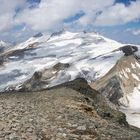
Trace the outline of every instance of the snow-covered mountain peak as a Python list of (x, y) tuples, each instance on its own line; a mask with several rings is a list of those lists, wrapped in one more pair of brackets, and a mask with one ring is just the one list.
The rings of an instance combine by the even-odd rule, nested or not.
[[(53, 36), (44, 35), (38, 38), (32, 37), (26, 41), (17, 45), (7, 52), (2, 54), (2, 58), (6, 58), (6, 61), (3, 59), (5, 67), (0, 69), (3, 76), (6, 72), (8, 76), (11, 75), (16, 74), (15, 79), (9, 78), (5, 78), (7, 84), (1, 85), (1, 87), (10, 85), (20, 83), (26, 80), (33, 75), (34, 72), (44, 69), (53, 67), (56, 63), (69, 63), (71, 66), (66, 72), (64, 76), (64, 80), (61, 80), (61, 74), (54, 80), (50, 84), (51, 86), (59, 84), (68, 80), (69, 81), (74, 79), (78, 76), (86, 78), (89, 81), (93, 81), (98, 78), (106, 74), (110, 69), (117, 61), (123, 54), (122, 52), (118, 51), (112, 52), (124, 45), (109, 39), (108, 40), (102, 36), (98, 34), (93, 33), (75, 32), (77, 33), (65, 31), (60, 34)], [(13, 73), (13, 71), (20, 71), (17, 73)], [(87, 74), (83, 73), (88, 70)]]
[[(41, 71), (45, 69), (50, 69), (58, 63), (65, 63), (70, 64), (70, 67), (65, 70), (60, 70), (57, 74), (55, 78), (50, 80), (49, 81), (47, 86), (52, 86), (60, 84), (64, 82), (70, 81), (78, 77), (83, 77), (89, 82), (93, 81), (100, 78), (106, 74), (116, 63), (124, 54), (120, 48), (125, 45), (110, 39), (104, 37), (99, 34), (93, 32), (87, 33), (89, 32), (74, 32), (64, 31), (60, 33), (57, 33), (53, 36), (45, 35), (38, 37), (31, 37), (26, 41), (15, 46), (11, 49), (1, 55), (1, 58), (5, 58), (2, 61), (5, 67), (0, 68), (1, 72), (0, 80), (5, 74), (8, 76), (5, 80), (4, 84), (2, 83), (0, 87), (1, 90), (8, 86), (13, 85), (21, 84), (28, 79), (37, 71)], [(14, 78), (9, 78), (14, 76)]]
[(1, 40), (0, 43), (0, 53), (2, 53), (8, 50), (12, 45), (12, 44), (6, 42)]
[(0, 68), (1, 72), (0, 81), (5, 75), (9, 76), (6, 78), (4, 83), (2, 82), (0, 87), (1, 91), (5, 87), (16, 84), (20, 84), (24, 81), (28, 79), (37, 71), (41, 71), (44, 69), (48, 69), (52, 67), (58, 63), (67, 63), (71, 65), (62, 77), (62, 71), (59, 72), (55, 80), (50, 81), (50, 86), (56, 85), (66, 81), (74, 80), (77, 77), (84, 77), (89, 81), (93, 81), (98, 78), (106, 74), (115, 64), (120, 57), (124, 55), (122, 51), (115, 51), (122, 46), (124, 45), (117, 42), (106, 38), (98, 34), (94, 33), (74, 32), (64, 31), (54, 35), (53, 36), (45, 35), (38, 37), (31, 37), (26, 41), (15, 46), (6, 52), (4, 52), (0, 57), (5, 59), (1, 60), (5, 67)]
[(2, 47), (6, 47), (10, 45), (10, 43), (7, 43), (1, 40), (0, 41), (0, 46)]

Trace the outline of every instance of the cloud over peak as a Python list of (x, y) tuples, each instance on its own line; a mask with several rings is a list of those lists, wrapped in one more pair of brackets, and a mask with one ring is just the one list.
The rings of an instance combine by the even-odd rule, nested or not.
[(32, 28), (36, 30), (48, 30), (53, 28), (59, 28), (65, 24), (64, 20), (73, 16), (82, 11), (84, 14), (84, 16), (79, 19), (78, 23), (84, 25), (86, 25), (93, 21), (93, 19), (95, 19), (97, 12), (101, 11), (112, 5), (114, 2), (114, 0), (106, 0), (105, 4), (102, 0), (79, 0), (72, 0), (68, 2), (67, 0), (60, 0), (62, 1), (56, 0), (42, 0), (38, 6), (39, 7), (37, 7), (33, 9), (28, 8), (18, 15), (17, 20), (19, 22), (24, 23), (28, 25)]
[[(21, 25), (23, 24), (34, 30), (52, 30), (58, 29), (64, 27), (64, 26), (69, 24), (74, 23), (80, 26), (85, 27), (90, 25), (97, 26), (110, 26), (128, 23), (128, 22), (135, 21), (140, 18), (140, 1), (131, 2), (129, 6), (124, 5), (126, 4), (120, 3), (115, 3), (115, 0), (106, 0), (105, 2), (102, 0), (69, 0), (71, 1), (65, 0), (30, 0), (28, 4), (26, 0), (8, 0), (8, 5), (5, 0), (0, 0), (1, 3), (0, 8), (0, 22), (1, 24), (0, 31), (8, 29), (16, 25)], [(80, 12), (84, 13), (81, 17), (73, 19), (74, 20), (68, 20), (69, 22), (68, 24), (64, 21), (67, 19), (71, 19), (71, 17), (75, 17)], [(16, 9), (22, 7), (24, 7), (16, 13)]]
[(1, 24), (0, 29), (0, 31), (6, 30), (12, 27), (13, 25), (14, 27), (14, 17), (16, 13), (16, 8), (21, 7), (19, 6), (23, 6), (24, 2), (24, 0), (13, 0), (15, 1), (11, 0), (8, 0), (8, 2), (5, 0), (0, 0), (0, 26)]
[(140, 19), (140, 1), (135, 1), (137, 2), (130, 2), (132, 3), (128, 6), (123, 5), (125, 4), (119, 3), (118, 3), (112, 6), (107, 9), (105, 9), (103, 13), (99, 16), (97, 18), (95, 22), (96, 25), (99, 26), (107, 26), (114, 25), (118, 25), (122, 24), (121, 25), (132, 21), (136, 21), (136, 20)]
[(0, 6), (0, 31), (7, 34), (15, 32), (15, 36), (21, 37), (22, 36), (26, 36), (39, 31), (44, 32), (48, 31), (50, 32), (63, 29), (62, 28), (74, 29), (72, 30), (79, 29), (99, 28), (106, 27), (114, 27), (120, 25), (125, 25), (128, 23), (140, 23), (140, 0), (105, 0), (107, 1), (99, 0), (44, 0), (7, 0), (0, 0), (1, 5)]

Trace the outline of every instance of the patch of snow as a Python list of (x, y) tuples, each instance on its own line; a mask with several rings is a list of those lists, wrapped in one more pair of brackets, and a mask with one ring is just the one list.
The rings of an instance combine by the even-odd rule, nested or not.
[(138, 81), (140, 81), (139, 77), (135, 74), (133, 73), (132, 72), (132, 77)]
[(1, 40), (0, 42), (0, 46), (5, 47), (7, 47), (11, 45), (10, 43), (5, 42)]
[(136, 110), (136, 112), (133, 110), (123, 108), (119, 110), (126, 114), (126, 119), (129, 124), (134, 126), (140, 128), (140, 112), (137, 112)]
[[(134, 89), (133, 93), (127, 95), (127, 97), (124, 97), (120, 99), (121, 103), (122, 103), (127, 107), (121, 107), (121, 111), (125, 113), (126, 114), (126, 118), (129, 124), (133, 125), (140, 128), (140, 92), (138, 88), (134, 88)], [(123, 98), (128, 98), (126, 99), (127, 101), (127, 102), (123, 100), (125, 99)], [(140, 86), (140, 85), (138, 86), (139, 88)]]
[(140, 83), (137, 88), (138, 88), (139, 91), (140, 89)]
[(22, 84), (20, 84), (16, 86), (15, 90), (18, 91), (21, 89)]
[(126, 68), (126, 70), (129, 74), (131, 72), (129, 68)]
[(136, 66), (140, 68), (140, 64), (137, 62), (136, 61)]
[(68, 39), (70, 40), (64, 40), (53, 42), (51, 43), (54, 45), (59, 46), (63, 46), (69, 44), (75, 44), (80, 45), (82, 43), (82, 39), (70, 39), (72, 40)]
[(136, 68), (135, 64), (131, 63), (132, 68), (135, 69)]
[(124, 75), (124, 77), (128, 79), (129, 78), (127, 74), (124, 69), (122, 71)]
[(124, 78), (123, 77), (120, 73), (119, 77), (120, 75), (120, 78)]
[(9, 59), (15, 59), (19, 57), (16, 56), (10, 56)]
[(15, 79), (19, 80), (22, 80), (27, 78), (27, 76), (25, 75), (23, 75), (21, 76)]

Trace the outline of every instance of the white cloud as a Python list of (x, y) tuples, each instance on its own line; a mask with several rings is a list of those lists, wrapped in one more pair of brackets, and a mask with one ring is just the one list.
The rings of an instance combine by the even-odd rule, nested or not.
[(17, 18), (17, 23), (24, 23), (26, 24), (35, 30), (47, 30), (57, 28), (55, 29), (63, 27), (64, 19), (68, 18), (75, 15), (77, 13), (81, 11), (82, 11), (86, 14), (78, 21), (79, 24), (84, 25), (90, 24), (95, 17), (97, 12), (101, 11), (110, 6), (114, 3), (114, 0), (106, 0), (106, 2), (104, 2), (101, 0), (69, 0), (71, 1), (65, 0), (42, 0), (38, 7), (34, 9), (25, 9)]
[(112, 6), (105, 10), (103, 12), (100, 16), (98, 16), (95, 22), (96, 25), (99, 26), (106, 26), (123, 24), (133, 21), (137, 21), (135, 20), (140, 19), (140, 1), (135, 1), (137, 2), (131, 2), (131, 5), (127, 6), (123, 5), (125, 4), (119, 4), (121, 3), (116, 4), (113, 6)]
[(0, 31), (7, 29), (11, 27), (12, 27), (13, 23), (13, 19), (12, 14), (8, 13), (4, 13), (6, 14), (0, 15)]
[(32, 28), (34, 30), (44, 30), (59, 29), (63, 27), (65, 25), (63, 21), (68, 18), (75, 15), (77, 13), (81, 11), (85, 13), (85, 15), (75, 22), (74, 20), (74, 23), (78, 25), (83, 27), (91, 25), (102, 26), (108, 26), (124, 24), (129, 22), (134, 21), (140, 18), (140, 1), (133, 2), (128, 6), (126, 6), (122, 3), (118, 3), (114, 5), (114, 0), (106, 0), (106, 3), (102, 0), (69, 0), (71, 1), (65, 0), (42, 0), (38, 7), (31, 9), (28, 8), (19, 14), (16, 20), (17, 24), (24, 23), (28, 26)]
[[(123, 24), (133, 21), (134, 21), (140, 18), (140, 0), (133, 2), (128, 6), (126, 6), (123, 4), (119, 3), (114, 5), (114, 0), (105, 0), (107, 1), (99, 0), (46, 0), (41, 0), (41, 2), (39, 5), (32, 9), (27, 6), (23, 6), (27, 4), (26, 2), (28, 1), (24, 0), (0, 0), (0, 31), (8, 30), (10, 28), (16, 25), (20, 25), (24, 23), (26, 27), (22, 29), (28, 29), (36, 31), (43, 31), (54, 30), (58, 29), (59, 30), (65, 26), (77, 26), (83, 28), (91, 25), (102, 26), (109, 26)], [(73, 16), (81, 11), (85, 13), (84, 16), (80, 17), (81, 18), (76, 21), (75, 21), (71, 24), (72, 23), (66, 24), (65, 25), (64, 20), (72, 16)], [(19, 13), (15, 16), (16, 12), (15, 11), (16, 7), (24, 7), (24, 9)]]
[(5, 0), (0, 0), (0, 31), (2, 31), (8, 29), (14, 25), (14, 19), (15, 11), (16, 7), (21, 5), (26, 1), (22, 0), (7, 0), (9, 1)]
[(132, 33), (134, 35), (140, 35), (140, 29), (138, 30), (133, 30)]
[(130, 32), (129, 33), (136, 36), (140, 35), (140, 29), (132, 28), (128, 28), (124, 31), (126, 32)]

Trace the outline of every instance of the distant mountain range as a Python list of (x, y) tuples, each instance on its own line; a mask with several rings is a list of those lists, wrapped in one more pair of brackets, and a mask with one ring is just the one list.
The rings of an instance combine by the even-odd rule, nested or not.
[(0, 53), (4, 52), (5, 51), (10, 47), (12, 46), (12, 44), (5, 42), (1, 40), (0, 43)]

